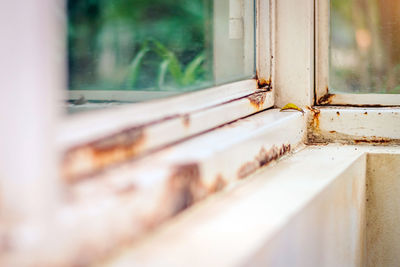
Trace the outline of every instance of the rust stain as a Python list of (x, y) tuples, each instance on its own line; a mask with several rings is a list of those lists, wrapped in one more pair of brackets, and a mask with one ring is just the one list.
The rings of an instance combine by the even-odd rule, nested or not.
[(144, 129), (140, 127), (121, 131), (120, 133), (114, 134), (109, 136), (78, 147), (73, 148), (66, 152), (63, 159), (62, 171), (62, 175), (65, 180), (70, 183), (80, 180), (104, 169), (109, 166), (132, 158), (142, 151), (145, 141), (145, 136)]
[(259, 89), (270, 89), (271, 85), (271, 79), (266, 80), (261, 78), (262, 79), (257, 79), (258, 90)]
[(237, 178), (242, 179), (253, 173), (258, 169), (269, 164), (271, 162), (278, 159), (282, 156), (291, 151), (291, 145), (289, 144), (283, 144), (283, 145), (279, 147), (274, 146), (269, 150), (264, 149), (266, 148), (261, 148), (260, 152), (258, 154), (253, 161), (247, 162), (240, 167), (237, 173)]
[(190, 124), (190, 116), (189, 114), (185, 114), (186, 115), (183, 115), (182, 119), (183, 121), (183, 125), (186, 127), (184, 128), (189, 128)]
[(317, 103), (320, 105), (326, 105), (331, 103), (333, 98), (336, 95), (328, 93), (326, 94), (320, 98), (319, 98)]
[(250, 103), (257, 111), (261, 110), (264, 104), (266, 97), (266, 92), (260, 92), (251, 95), (247, 97), (250, 102)]
[(164, 203), (169, 206), (172, 211), (172, 214), (176, 214), (190, 206), (197, 201), (203, 198), (207, 195), (207, 190), (201, 181), (200, 176), (200, 170), (198, 164), (194, 163), (189, 163), (174, 167), (171, 175), (168, 180), (168, 184)]
[(333, 143), (331, 142), (349, 145), (396, 145), (400, 144), (400, 139), (394, 139), (382, 137), (372, 136), (358, 136), (346, 134), (334, 131), (323, 131), (319, 130), (318, 132), (311, 130), (308, 135), (307, 144), (322, 144)]
[(312, 144), (317, 143), (315, 140), (317, 135), (318, 137), (320, 133), (320, 110), (312, 107), (307, 107), (311, 112), (309, 116), (308, 117), (307, 138), (307, 142), (308, 144)]
[(364, 115), (368, 115), (368, 112), (364, 112)]
[(237, 175), (239, 179), (242, 179), (255, 172), (260, 166), (258, 162), (256, 161), (252, 161), (246, 163), (239, 168), (238, 173)]
[(340, 112), (338, 111), (336, 112), (337, 116), (340, 116)]
[(392, 144), (394, 140), (389, 138), (379, 137), (373, 136), (369, 137), (363, 136), (363, 137), (356, 139), (353, 140), (355, 144)]
[(320, 110), (312, 107), (307, 107), (307, 109), (311, 111), (312, 116), (311, 117), (310, 126), (312, 126), (313, 130), (319, 130), (319, 126)]
[(214, 193), (222, 190), (226, 185), (227, 184), (225, 180), (222, 176), (221, 174), (218, 174), (215, 179), (215, 181), (209, 189), (210, 193)]

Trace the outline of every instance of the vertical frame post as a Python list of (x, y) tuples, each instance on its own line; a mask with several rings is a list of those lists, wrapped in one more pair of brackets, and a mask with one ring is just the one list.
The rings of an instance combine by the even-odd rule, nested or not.
[(1, 93), (0, 118), (1, 123), (0, 146), (0, 157), (1, 215), (4, 222), (12, 223), (28, 219), (41, 219), (45, 218), (54, 211), (58, 203), (60, 183), (58, 175), (58, 155), (55, 143), (57, 124), (62, 106), (61, 95), (64, 84), (65, 41), (64, 36), (64, 2), (59, 0), (15, 0), (0, 2), (0, 31), (2, 38), (0, 45), (0, 79)]

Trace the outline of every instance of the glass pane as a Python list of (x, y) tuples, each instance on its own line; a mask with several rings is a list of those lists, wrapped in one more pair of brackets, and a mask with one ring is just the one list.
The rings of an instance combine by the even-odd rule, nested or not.
[(400, 93), (400, 1), (396, 0), (331, 0), (330, 53), (330, 89), (335, 92), (358, 93)]
[(173, 95), (255, 76), (254, 75), (254, 2), (239, 0), (157, 0), (150, 1), (141, 0), (67, 0), (68, 20), (68, 35), (69, 107), (70, 111), (82, 110), (108, 106), (128, 102), (136, 102)]

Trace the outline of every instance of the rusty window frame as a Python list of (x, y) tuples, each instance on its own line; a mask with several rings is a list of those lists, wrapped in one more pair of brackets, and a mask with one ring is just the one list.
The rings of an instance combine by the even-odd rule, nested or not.
[(170, 144), (201, 133), (274, 106), (274, 94), (271, 84), (271, 67), (272, 69), (270, 27), (273, 16), (270, 16), (270, 0), (256, 0), (256, 40), (255, 44), (256, 64), (256, 76), (252, 79), (244, 80), (195, 92), (164, 99), (157, 100), (146, 103), (128, 104), (122, 107), (68, 116), (64, 116), (57, 140), (58, 147), (64, 153), (62, 161), (63, 169), (63, 176), (72, 179), (77, 176), (90, 174), (109, 166), (164, 147)]
[(315, 18), (316, 22), (315, 35), (316, 59), (315, 63), (316, 67), (315, 80), (316, 78), (315, 93), (315, 105), (326, 106), (400, 106), (400, 94), (334, 94), (329, 91), (329, 60), (330, 12), (330, 0), (315, 0)]

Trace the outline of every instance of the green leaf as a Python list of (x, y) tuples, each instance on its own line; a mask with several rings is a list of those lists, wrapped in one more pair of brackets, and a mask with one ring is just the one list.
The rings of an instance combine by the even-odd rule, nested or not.
[(163, 45), (159, 42), (154, 40), (153, 42), (155, 46), (155, 52), (161, 57), (165, 60), (169, 60), (168, 68), (174, 80), (178, 85), (182, 85), (182, 79), (183, 75), (180, 63), (174, 53), (169, 50)]
[(159, 67), (159, 70), (157, 80), (157, 86), (159, 90), (162, 90), (163, 88), (164, 83), (165, 79), (168, 69), (170, 62), (170, 60), (168, 59), (166, 59), (162, 61)]
[(289, 103), (287, 104), (283, 107), (282, 107), (280, 111), (283, 112), (281, 111), (290, 110), (295, 110), (299, 111), (304, 114), (304, 113), (303, 109), (300, 108), (296, 105), (292, 103)]
[(128, 86), (127, 90), (134, 88), (135, 85), (139, 76), (139, 72), (142, 61), (144, 57), (150, 50), (150, 48), (148, 42), (145, 42), (130, 64), (128, 70), (128, 74), (126, 79), (126, 83)]
[(189, 63), (185, 69), (182, 80), (182, 85), (188, 85), (192, 84), (196, 81), (197, 77), (196, 75), (198, 71), (201, 67), (201, 65), (204, 61), (205, 60), (205, 56), (204, 53), (202, 53), (197, 56)]

